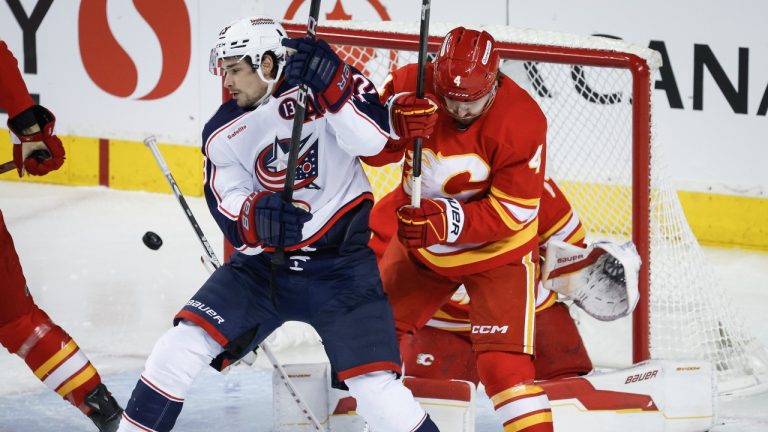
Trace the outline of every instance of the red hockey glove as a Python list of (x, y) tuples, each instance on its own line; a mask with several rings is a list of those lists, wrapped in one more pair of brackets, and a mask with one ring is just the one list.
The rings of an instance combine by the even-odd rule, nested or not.
[(434, 96), (428, 94), (423, 98), (417, 98), (414, 92), (408, 93), (400, 93), (393, 96), (388, 102), (390, 112), (392, 127), (392, 138), (401, 142), (409, 141), (415, 138), (428, 138), (432, 133), (437, 120), (437, 105), (434, 101)]
[(398, 224), (398, 237), (403, 245), (410, 248), (423, 248), (437, 244), (448, 244), (455, 243), (461, 233), (464, 223), (464, 214), (461, 204), (453, 198), (439, 198), (435, 199), (420, 199), (420, 207), (413, 207), (409, 205), (401, 207), (397, 210)]
[(285, 80), (292, 85), (305, 84), (311, 88), (319, 103), (327, 110), (333, 113), (338, 112), (351, 95), (352, 91), (351, 82), (351, 68), (341, 60), (334, 50), (323, 40), (304, 37), (292, 39), (286, 38), (282, 40), (282, 45), (296, 51), (286, 60), (285, 73)]
[[(312, 219), (312, 214), (307, 211), (292, 204), (285, 203), (279, 193), (263, 192), (249, 194), (241, 208), (238, 227), (241, 240), (249, 247), (255, 247), (261, 245), (269, 247), (288, 247), (302, 242), (302, 231), (304, 223)], [(282, 243), (281, 240), (281, 228), (282, 230)]]
[(50, 111), (40, 105), (35, 105), (12, 119), (8, 119), (8, 126), (12, 133), (13, 149), (13, 159), (20, 178), (26, 171), (31, 175), (44, 175), (63, 166), (65, 156), (65, 152), (61, 141), (54, 133), (55, 117)]

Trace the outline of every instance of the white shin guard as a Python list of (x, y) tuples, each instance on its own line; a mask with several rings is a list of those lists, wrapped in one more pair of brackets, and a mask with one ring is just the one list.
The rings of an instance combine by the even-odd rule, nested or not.
[(398, 380), (393, 372), (382, 371), (366, 374), (345, 380), (351, 395), (357, 400), (357, 411), (366, 421), (373, 431), (409, 432), (417, 428), (427, 414), (415, 400), (410, 390), (403, 385), (402, 381)]
[(193, 381), (203, 368), (209, 364), (213, 358), (223, 351), (222, 347), (200, 327), (187, 321), (181, 321), (178, 325), (164, 333), (156, 343), (147, 361), (142, 376), (163, 391), (180, 399), (184, 399)]

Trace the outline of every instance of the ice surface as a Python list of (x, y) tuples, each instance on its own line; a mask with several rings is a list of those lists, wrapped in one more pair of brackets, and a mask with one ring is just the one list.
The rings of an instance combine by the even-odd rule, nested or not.
[[(207, 274), (199, 260), (203, 250), (173, 195), (118, 191), (97, 187), (70, 187), (0, 182), (0, 205), (23, 265), (28, 284), (37, 304), (74, 337), (100, 372), (105, 382), (121, 403), (125, 404), (154, 342), (170, 325), (170, 319), (206, 278)], [(195, 381), (175, 430), (192, 432), (222, 430), (233, 432), (264, 431), (271, 429), (271, 369), (263, 358), (250, 368), (237, 368), (225, 376), (207, 370)], [(94, 431), (91, 422), (39, 382), (18, 357), (2, 352), (0, 356), (0, 432)], [(768, 346), (763, 314), (768, 301), (768, 254), (727, 249), (707, 249), (706, 253), (721, 279), (726, 282), (754, 335)], [(747, 432), (768, 431), (768, 394), (721, 403), (720, 416), (724, 424), (712, 429), (717, 432)], [(324, 357), (321, 350), (278, 336), (274, 341), (277, 354), (284, 363), (322, 361)], [(202, 199), (187, 197), (189, 204), (216, 251), (221, 251), (221, 236)], [(500, 432), (487, 397), (479, 397), (477, 432)], [(140, 240), (146, 231), (154, 231), (162, 237), (164, 244), (158, 251), (149, 250)], [(303, 342), (311, 341), (314, 335), (306, 331)]]

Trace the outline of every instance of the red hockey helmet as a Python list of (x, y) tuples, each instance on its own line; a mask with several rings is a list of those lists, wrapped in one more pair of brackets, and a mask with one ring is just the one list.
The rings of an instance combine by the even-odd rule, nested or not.
[[(495, 39), (487, 32), (458, 27), (450, 31), (446, 36), (435, 60), (434, 69), (434, 83), (435, 91), (441, 104), (445, 104), (445, 98), (460, 102), (472, 102), (477, 101), (487, 95), (495, 89), (500, 61), (499, 55), (495, 48)], [(490, 97), (485, 107), (486, 110), (492, 101)]]

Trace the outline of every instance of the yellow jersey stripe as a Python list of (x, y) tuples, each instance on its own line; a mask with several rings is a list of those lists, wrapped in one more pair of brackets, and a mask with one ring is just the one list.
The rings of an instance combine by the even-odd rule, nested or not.
[(66, 395), (82, 385), (96, 375), (97, 372), (95, 368), (89, 363), (85, 369), (70, 380), (64, 385), (57, 390), (57, 393), (62, 396)]
[(61, 363), (65, 358), (78, 349), (78, 347), (74, 340), (70, 340), (65, 346), (34, 371), (36, 377), (41, 380), (53, 369)]

